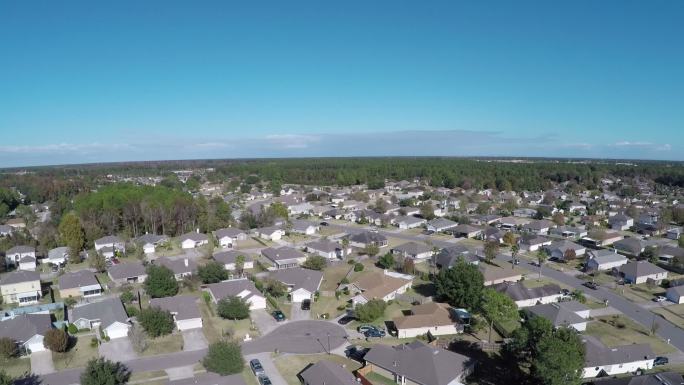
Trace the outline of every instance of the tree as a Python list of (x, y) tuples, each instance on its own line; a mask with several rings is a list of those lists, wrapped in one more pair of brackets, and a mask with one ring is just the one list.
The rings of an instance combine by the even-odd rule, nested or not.
[(248, 303), (242, 298), (235, 296), (220, 299), (217, 305), (217, 312), (222, 318), (236, 320), (247, 319), (250, 315), (250, 308)]
[(581, 303), (586, 303), (586, 297), (583, 291), (578, 289), (575, 289), (571, 294), (572, 298), (577, 301)]
[(461, 257), (458, 262), (451, 268), (442, 269), (435, 278), (435, 284), (437, 296), (447, 301), (450, 305), (470, 309), (478, 309), (481, 300), (484, 283), (484, 279), (477, 266), (466, 262)]
[(489, 337), (489, 341), (491, 344), (491, 333), (495, 322), (499, 324), (516, 320), (518, 317), (517, 305), (509, 296), (492, 289), (487, 288), (483, 290), (483, 297), (481, 307), (484, 316), (488, 319), (490, 324)]
[(106, 261), (105, 257), (94, 250), (90, 250), (92, 251), (88, 254), (90, 255), (88, 259), (89, 265), (92, 268), (101, 273), (106, 271), (107, 266), (106, 265)]
[(121, 301), (125, 304), (130, 304), (134, 299), (135, 301), (135, 296), (131, 290), (132, 289), (128, 288), (123, 291), (120, 296)]
[(392, 253), (388, 252), (378, 259), (378, 265), (384, 269), (388, 269), (394, 266), (395, 262), (395, 259)]
[(377, 198), (374, 205), (374, 211), (378, 213), (383, 214), (387, 211), (388, 207), (388, 206), (387, 202), (383, 199), (381, 198)]
[(420, 210), (420, 214), (423, 218), (427, 220), (431, 220), (435, 218), (434, 209), (433, 205), (431, 203), (427, 202), (421, 205)]
[(238, 276), (242, 276), (244, 269), (244, 265), (246, 260), (246, 256), (239, 254), (241, 255), (236, 256), (235, 263), (235, 269)]
[(658, 254), (658, 248), (655, 246), (649, 246), (644, 249), (645, 250), (639, 254), (640, 258), (644, 259), (654, 264), (658, 262), (659, 261)]
[(0, 385), (13, 385), (14, 383), (14, 378), (13, 378), (4, 371), (5, 370), (0, 369)]
[(2, 337), (0, 340), (0, 358), (5, 359), (11, 358), (16, 356), (19, 352), (18, 347), (16, 342), (10, 338), (6, 337)]
[(311, 257), (310, 255), (302, 265), (305, 268), (313, 270), (323, 270), (327, 265), (327, 260), (325, 257), (317, 255), (312, 255)]
[(384, 300), (378, 299), (373, 299), (364, 304), (357, 304), (354, 309), (355, 316), (362, 322), (372, 322), (378, 319), (383, 316), (387, 305)]
[(134, 323), (129, 329), (128, 334), (129, 339), (133, 347), (136, 352), (141, 353), (145, 351), (148, 346), (147, 335), (145, 331), (142, 326), (138, 323)]
[(541, 280), (542, 272), (542, 267), (544, 263), (547, 259), (548, 257), (548, 253), (546, 249), (543, 248), (539, 248), (536, 255), (537, 257), (537, 261), (539, 268), (539, 275), (538, 279)]
[(277, 298), (284, 296), (287, 292), (287, 287), (281, 282), (277, 280), (273, 279), (269, 279), (266, 283), (265, 288), (266, 292), (273, 296)]
[[(519, 254), (520, 248), (518, 244), (517, 243), (512, 245), (511, 250), (512, 259), (515, 260), (518, 254)], [(514, 263), (513, 266), (515, 266)]]
[(67, 333), (61, 329), (49, 329), (45, 334), (43, 342), (44, 346), (50, 350), (54, 352), (64, 352), (68, 349), (69, 345), (69, 337)]
[(505, 351), (510, 354), (518, 360), (524, 363), (529, 364), (535, 355), (537, 346), (543, 337), (553, 332), (553, 325), (548, 319), (541, 317), (531, 317), (519, 328), (514, 331), (509, 342), (505, 345)]
[(224, 265), (215, 261), (211, 261), (206, 264), (197, 268), (197, 273), (201, 280), (204, 284), (208, 284), (220, 282), (229, 278), (229, 274)]
[(541, 384), (548, 385), (578, 385), (582, 383), (582, 372), (584, 364), (584, 344), (576, 331), (566, 327), (561, 327), (550, 333), (544, 335), (537, 346), (535, 355), (532, 360), (532, 374)]
[(412, 258), (405, 258), (403, 264), (402, 268), (402, 272), (406, 274), (414, 274), (415, 272), (415, 264)]
[(354, 272), (359, 272), (364, 270), (364, 265), (362, 263), (356, 262), (354, 265)]
[(556, 212), (556, 213), (552, 215), (552, 221), (558, 226), (563, 226), (565, 223), (565, 219), (564, 215), (560, 212)]
[(378, 246), (374, 243), (371, 243), (367, 245), (366, 246), (362, 251), (370, 257), (372, 257), (378, 254), (380, 250)]
[[(343, 237), (341, 242), (343, 247), (342, 254), (343, 257), (346, 256), (347, 251), (349, 247), (350, 241), (347, 237)], [(680, 237), (680, 239), (684, 239), (684, 237)]]
[(144, 287), (147, 293), (153, 298), (158, 298), (172, 296), (176, 295), (178, 293), (179, 287), (174, 275), (171, 270), (164, 266), (150, 265), (147, 269), (147, 277), (144, 283)]
[(509, 231), (504, 234), (503, 239), (504, 243), (510, 246), (514, 246), (516, 243), (516, 235)]
[(125, 365), (119, 362), (113, 362), (103, 358), (94, 358), (89, 360), (86, 367), (80, 377), (80, 381), (81, 385), (119, 385), (126, 384), (128, 381), (131, 373)]
[(244, 365), (244, 359), (241, 352), (241, 349), (237, 342), (233, 341), (218, 341), (210, 345), (207, 354), (203, 360), (203, 364), (207, 371), (213, 372), (223, 376), (242, 372)]
[(678, 245), (680, 248), (684, 248), (684, 235), (680, 235), (678, 239)]
[(85, 244), (85, 234), (79, 218), (75, 213), (71, 212), (63, 216), (60, 222), (58, 229), (59, 234), (62, 241), (69, 249), (70, 261), (76, 263), (80, 262), (80, 252), (83, 248)]
[(173, 317), (170, 312), (157, 307), (142, 309), (137, 317), (138, 320), (145, 331), (150, 337), (155, 338), (164, 335), (170, 334), (174, 328), (174, 322)]
[(489, 263), (495, 258), (499, 251), (500, 247), (499, 243), (496, 241), (489, 241), (485, 243), (484, 248), (484, 253), (486, 262)]

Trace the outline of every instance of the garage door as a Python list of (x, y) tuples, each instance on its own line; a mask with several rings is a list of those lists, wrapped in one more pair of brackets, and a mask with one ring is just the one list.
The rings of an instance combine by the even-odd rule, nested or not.
[(113, 325), (106, 329), (107, 336), (111, 339), (113, 339), (127, 337), (128, 331), (128, 327), (123, 325)]

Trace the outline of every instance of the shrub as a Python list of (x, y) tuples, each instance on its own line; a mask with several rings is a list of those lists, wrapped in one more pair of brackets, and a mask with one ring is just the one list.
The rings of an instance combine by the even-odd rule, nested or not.
[(68, 328), (67, 329), (69, 333), (73, 335), (74, 334), (78, 333), (78, 327), (74, 324), (69, 324)]
[(147, 269), (147, 277), (144, 283), (145, 291), (153, 298), (157, 298), (177, 295), (179, 288), (179, 286), (172, 271), (164, 266), (149, 265)]
[(349, 284), (349, 279), (345, 277), (346, 278), (342, 278), (342, 280), (340, 282), (341, 285)]
[(339, 311), (344, 311), (346, 309), (346, 305), (345, 304), (338, 306), (336, 309)]
[(64, 300), (64, 303), (67, 307), (72, 308), (77, 302), (77, 300), (72, 297), (69, 297)]
[(0, 358), (6, 359), (14, 357), (18, 354), (18, 347), (14, 340), (7, 337), (2, 337), (4, 338), (0, 338)]
[(364, 270), (364, 265), (360, 263), (355, 263), (354, 266), (354, 270), (355, 272), (359, 272)]
[(125, 308), (127, 313), (129, 317), (136, 317), (139, 315), (140, 311), (138, 307), (134, 305), (132, 306), (126, 306)]
[(92, 339), (91, 337), (91, 341), (90, 346), (94, 348), (98, 347), (99, 343), (99, 340), (97, 338), (93, 337)]
[(241, 298), (236, 296), (224, 298), (218, 302), (217, 309), (219, 315), (223, 318), (228, 319), (239, 320), (248, 318), (250, 314), (250, 310), (249, 305), (245, 300)]
[(198, 275), (204, 284), (208, 284), (220, 282), (224, 280), (228, 279), (229, 274), (224, 265), (214, 261), (212, 261), (203, 266), (199, 266), (197, 270)]
[(202, 362), (207, 371), (213, 372), (223, 376), (242, 372), (244, 365), (244, 361), (240, 347), (236, 342), (232, 341), (228, 342), (220, 341), (210, 345), (208, 352)]
[(131, 290), (129, 289), (130, 290), (125, 290), (120, 296), (121, 301), (125, 304), (128, 304), (132, 302), (135, 298), (135, 296)]
[(173, 316), (167, 311), (157, 308), (148, 308), (141, 311), (137, 318), (141, 325), (149, 336), (155, 338), (159, 336), (170, 334), (173, 330), (174, 326)]
[(49, 329), (45, 334), (43, 343), (45, 347), (54, 352), (64, 352), (68, 349), (69, 345), (69, 336), (64, 330), (60, 329)]
[(376, 320), (383, 316), (387, 305), (383, 300), (374, 299), (363, 304), (356, 305), (355, 310), (355, 314), (358, 319), (362, 322), (371, 322)]
[(307, 258), (305, 262), (301, 265), (305, 268), (313, 270), (322, 270), (327, 266), (327, 262), (326, 258), (318, 255), (314, 255)]
[(347, 263), (350, 265), (354, 265), (356, 263), (354, 259), (352, 258), (351, 258), (347, 260)]
[(80, 383), (83, 385), (101, 385), (105, 384), (110, 385), (115, 385), (126, 384), (130, 377), (130, 372), (126, 366), (119, 362), (113, 362), (103, 358), (96, 358), (89, 360), (85, 369), (80, 376)]

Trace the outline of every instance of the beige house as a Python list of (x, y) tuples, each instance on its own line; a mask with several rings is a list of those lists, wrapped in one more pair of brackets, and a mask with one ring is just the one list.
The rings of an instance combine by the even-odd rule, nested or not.
[(397, 295), (405, 293), (412, 285), (413, 276), (383, 271), (372, 271), (363, 275), (350, 285), (356, 295), (351, 300), (353, 305), (360, 304), (364, 304), (373, 299), (380, 299), (387, 301), (395, 299)]
[(494, 265), (481, 264), (477, 265), (484, 278), (484, 285), (487, 286), (498, 284), (505, 282), (517, 282), (523, 279), (523, 274), (528, 272), (519, 268), (512, 269), (499, 267)]
[(41, 291), (40, 274), (33, 271), (15, 271), (6, 275), (0, 282), (0, 292), (2, 296), (3, 303), (16, 303), (20, 305), (28, 305), (38, 303), (41, 296)]
[(456, 334), (462, 332), (462, 329), (451, 312), (448, 305), (434, 302), (430, 302), (424, 304), (413, 306), (409, 315), (394, 318), (393, 321), (397, 334), (397, 338), (410, 338), (429, 333), (434, 336)]
[(60, 297), (64, 299), (71, 297), (76, 298), (81, 297), (85, 297), (85, 298), (102, 295), (103, 290), (94, 273), (88, 270), (81, 270), (79, 271), (67, 273), (59, 277), (59, 289)]

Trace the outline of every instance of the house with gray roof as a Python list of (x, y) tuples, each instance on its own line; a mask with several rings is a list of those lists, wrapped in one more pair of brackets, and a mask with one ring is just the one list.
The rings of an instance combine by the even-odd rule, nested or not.
[(153, 263), (160, 266), (164, 266), (171, 270), (174, 274), (175, 278), (179, 281), (184, 279), (185, 277), (189, 277), (196, 273), (197, 269), (197, 263), (193, 260), (186, 258), (176, 258), (172, 259), (167, 257), (161, 257), (153, 261)]
[(445, 218), (436, 218), (427, 222), (426, 227), (428, 231), (439, 232), (443, 232), (457, 226), (458, 223)]
[(79, 270), (81, 271), (69, 272), (59, 277), (58, 281), (60, 297), (63, 299), (71, 297), (76, 298), (82, 297), (87, 298), (99, 296), (103, 293), (103, 289), (93, 272), (89, 270)]
[(273, 279), (279, 281), (288, 287), (288, 291), (292, 302), (298, 303), (306, 299), (312, 300), (315, 293), (319, 290), (323, 276), (323, 272), (321, 271), (306, 269), (297, 267), (299, 268), (283, 269), (271, 272), (269, 276)]
[(110, 258), (114, 257), (118, 253), (125, 254), (125, 243), (122, 239), (117, 236), (105, 236), (94, 241), (95, 250), (106, 258)]
[(521, 231), (537, 235), (547, 235), (550, 229), (555, 226), (553, 222), (546, 220), (534, 220), (522, 226)]
[(623, 231), (627, 230), (633, 226), (634, 226), (634, 219), (626, 215), (622, 214), (617, 214), (610, 217), (608, 220), (609, 225), (612, 230)]
[(279, 248), (266, 248), (261, 251), (262, 255), (272, 262), (276, 269), (283, 269), (296, 267), (302, 264), (306, 261), (306, 255), (293, 248), (284, 246)]
[(48, 251), (48, 255), (44, 262), (45, 263), (49, 263), (54, 265), (63, 266), (67, 262), (69, 255), (69, 247), (58, 247), (52, 249)]
[(684, 384), (684, 378), (681, 374), (674, 372), (659, 372), (657, 373), (643, 374), (634, 376), (611, 378), (599, 378), (595, 381), (591, 385), (680, 385)]
[(609, 348), (604, 345), (596, 337), (584, 335), (583, 339), (585, 347), (585, 360), (582, 377), (587, 378), (610, 376), (627, 373), (633, 373), (640, 369), (645, 370), (653, 369), (655, 355), (649, 344), (630, 344)]
[(474, 238), (479, 236), (483, 233), (483, 228), (478, 227), (466, 224), (460, 224), (447, 231), (452, 234), (456, 237), (470, 238)]
[(666, 298), (670, 301), (677, 304), (683, 304), (684, 302), (684, 285), (679, 285), (681, 286), (676, 286), (668, 288), (666, 292)]
[(252, 230), (258, 237), (266, 240), (275, 241), (279, 240), (285, 235), (285, 231), (279, 226), (268, 226), (270, 227), (265, 227)]
[(145, 254), (153, 254), (156, 250), (157, 247), (166, 243), (170, 240), (166, 235), (145, 234), (135, 239), (138, 246), (142, 247)]
[(451, 268), (457, 263), (460, 258), (464, 259), (468, 263), (475, 264), (475, 265), (479, 264), (480, 259), (475, 252), (462, 245), (454, 245), (441, 249), (434, 258), (438, 268)]
[(147, 276), (146, 269), (141, 262), (136, 261), (132, 262), (120, 263), (112, 266), (107, 269), (108, 275), (114, 284), (119, 285), (130, 283), (140, 283), (144, 282)]
[[(586, 247), (570, 241), (566, 240), (558, 240), (560, 241), (555, 241), (548, 245), (544, 247), (549, 254), (549, 258), (556, 259), (562, 261), (566, 260), (566, 256), (574, 253), (575, 258), (582, 257), (586, 252)], [(572, 249), (572, 252), (568, 251)]]
[(419, 243), (411, 241), (397, 246), (391, 249), (392, 254), (399, 256), (403, 258), (409, 258), (418, 261), (422, 261), (427, 259), (431, 257), (434, 253), (433, 248), (424, 243)]
[(348, 369), (337, 363), (326, 360), (320, 360), (306, 367), (299, 375), (303, 385), (358, 385), (357, 379)]
[(6, 264), (14, 266), (19, 267), (21, 260), (28, 257), (32, 259), (34, 263), (34, 269), (20, 269), (23, 270), (35, 270), (36, 252), (35, 247), (31, 246), (21, 245), (19, 246), (15, 246), (6, 251), (5, 256)]
[(3, 224), (1, 225), (0, 226), (0, 236), (7, 236), (11, 235), (13, 229), (12, 227), (8, 225)]
[(228, 250), (226, 251), (217, 252), (213, 255), (213, 259), (218, 262), (224, 265), (227, 271), (232, 271), (236, 270), (236, 261), (239, 255), (244, 257), (242, 269), (250, 269), (254, 268), (254, 256), (248, 253), (242, 251), (234, 250)]
[(624, 256), (615, 252), (610, 250), (603, 249), (601, 250), (591, 250), (587, 252), (586, 271), (605, 271), (619, 268), (628, 263), (629, 260)]
[(311, 235), (315, 234), (320, 231), (320, 227), (318, 225), (314, 224), (309, 221), (299, 220), (291, 220), (291, 227), (290, 231), (296, 233), (307, 235)]
[(659, 285), (663, 279), (666, 279), (668, 275), (667, 271), (647, 261), (631, 261), (620, 267), (620, 273), (623, 277), (626, 283), (640, 284), (652, 281)]
[(251, 310), (266, 308), (266, 299), (260, 291), (256, 287), (252, 281), (246, 278), (240, 278), (207, 285), (203, 290), (209, 293), (214, 303), (216, 303), (223, 298), (234, 297), (239, 297), (246, 301), (250, 306)]
[(493, 289), (510, 297), (516, 304), (520, 308), (532, 306), (539, 304), (545, 304), (558, 302), (563, 296), (561, 293), (561, 288), (555, 284), (549, 284), (538, 287), (528, 288), (523, 284), (519, 282), (503, 282), (492, 286)]
[(192, 232), (184, 234), (180, 237), (181, 247), (183, 249), (190, 249), (199, 247), (208, 244), (209, 240), (208, 235), (200, 233), (198, 228), (197, 232)]
[(38, 302), (42, 295), (40, 276), (39, 272), (29, 271), (16, 271), (5, 274), (0, 281), (0, 293), (2, 296), (2, 302), (8, 304), (17, 303), (21, 306), (34, 304)]
[(233, 247), (238, 241), (247, 240), (247, 234), (243, 231), (239, 229), (230, 227), (232, 228), (224, 228), (214, 231), (213, 234), (216, 239), (221, 247)]
[(558, 226), (560, 227), (553, 228), (549, 230), (549, 234), (566, 238), (578, 239), (588, 235), (588, 231), (586, 229), (577, 227), (567, 226)]
[(474, 368), (474, 360), (466, 356), (457, 353), (427, 345), (420, 341), (416, 341), (408, 344), (393, 346), (378, 344), (374, 345), (364, 356), (367, 365), (372, 365), (373, 372), (399, 384), (434, 385), (452, 385), (462, 383)]
[(554, 327), (570, 327), (580, 332), (586, 331), (590, 309), (576, 301), (563, 302), (543, 304), (527, 307), (526, 310), (530, 316), (536, 316), (545, 318), (551, 322)]
[(408, 229), (417, 228), (428, 222), (424, 219), (411, 216), (400, 216), (391, 220), (391, 222), (395, 225), (401, 229)]
[(22, 353), (26, 353), (37, 352), (46, 350), (43, 343), (45, 333), (52, 328), (52, 323), (50, 313), (37, 313), (35, 314), (23, 314), (7, 320), (0, 322), (0, 338), (8, 338), (15, 342), (19, 347)]
[(637, 238), (630, 237), (622, 239), (613, 243), (612, 247), (620, 253), (629, 256), (638, 256), (642, 252), (643, 252), (646, 246), (645, 242)]
[(121, 301), (118, 297), (103, 299), (105, 300), (78, 305), (69, 311), (69, 318), (70, 322), (80, 329), (87, 329), (91, 330), (98, 329), (111, 339), (126, 337), (130, 327), (129, 318)]
[(350, 246), (348, 246), (345, 251), (345, 246), (340, 243), (328, 240), (322, 239), (318, 239), (320, 240), (313, 241), (306, 244), (306, 252), (313, 254), (318, 255), (331, 260), (344, 257), (351, 254), (352, 251)]
[(150, 300), (150, 307), (160, 308), (161, 309), (169, 312), (173, 316), (175, 324), (179, 331), (201, 328), (203, 324), (200, 311), (197, 303), (198, 298), (194, 296), (180, 295), (174, 297), (154, 298)]
[(387, 238), (383, 235), (376, 232), (364, 231), (359, 233), (350, 235), (348, 238), (351, 246), (362, 248), (366, 248), (367, 246), (374, 245), (380, 248), (386, 247), (388, 244)]

